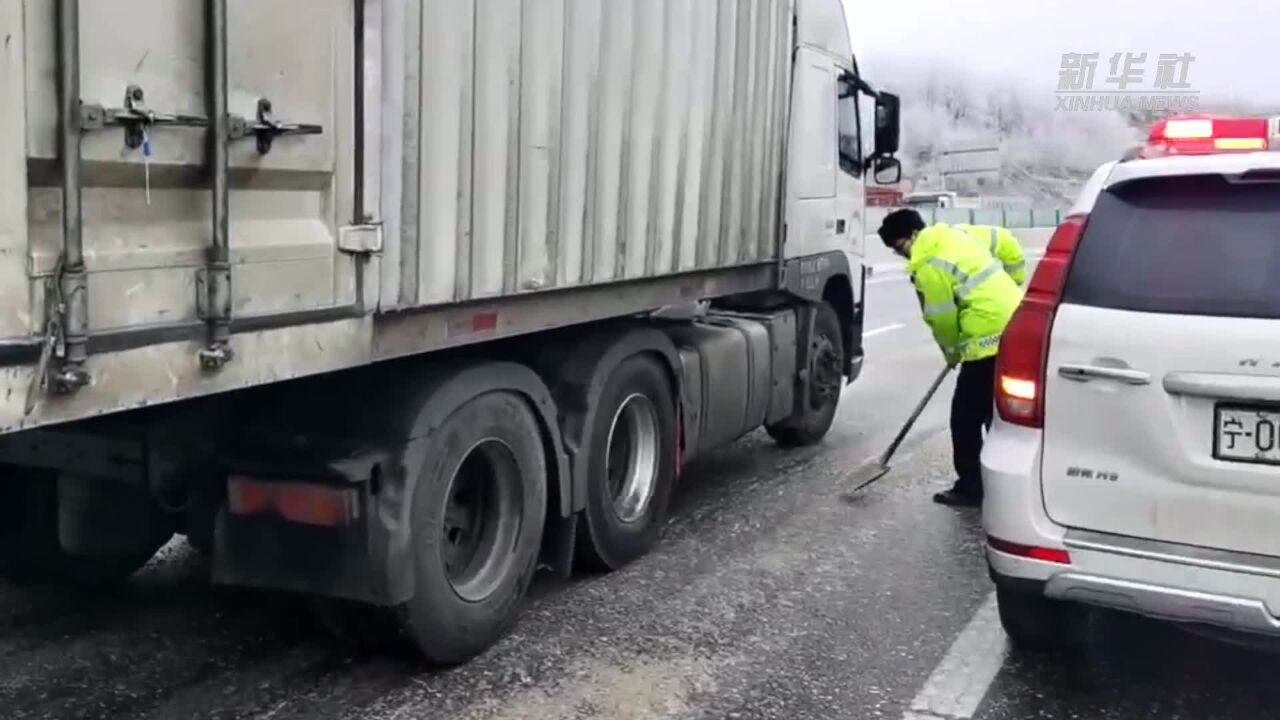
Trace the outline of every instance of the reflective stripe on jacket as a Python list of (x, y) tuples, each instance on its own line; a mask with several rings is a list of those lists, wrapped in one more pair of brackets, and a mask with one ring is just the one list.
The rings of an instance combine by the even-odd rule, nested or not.
[(1025, 285), (1026, 275), (1026, 265), (1024, 253), (1015, 235), (1007, 229), (988, 225), (956, 225), (952, 228), (959, 229), (986, 246), (989, 252), (1002, 263), (1005, 270), (1019, 287)]
[(984, 245), (973, 242), (971, 236), (944, 224), (936, 224), (920, 232), (911, 246), (908, 270), (920, 299), (924, 317), (948, 362), (964, 362), (992, 357), (997, 353), (1000, 336), (1022, 297), (1022, 291), (1004, 269), (1002, 262), (995, 259)]

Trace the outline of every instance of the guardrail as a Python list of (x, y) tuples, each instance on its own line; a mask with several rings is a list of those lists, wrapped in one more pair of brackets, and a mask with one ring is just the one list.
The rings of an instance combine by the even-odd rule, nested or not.
[[(940, 223), (957, 224), (993, 225), (1014, 229), (1019, 228), (1036, 228), (1057, 227), (1061, 222), (1065, 210), (1059, 209), (955, 208), (942, 208), (916, 207), (926, 224)], [(874, 232), (880, 225), (886, 215), (899, 208), (875, 206), (866, 208), (866, 226), (869, 232)]]

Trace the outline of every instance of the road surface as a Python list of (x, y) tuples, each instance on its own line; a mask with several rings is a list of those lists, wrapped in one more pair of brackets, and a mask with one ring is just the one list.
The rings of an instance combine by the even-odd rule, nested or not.
[(453, 720), (783, 718), (787, 719), (960, 718), (999, 720), (1272, 718), (1280, 711), (1277, 655), (1215, 641), (1133, 618), (1105, 617), (1085, 657), (1073, 660), (1010, 655), (994, 616), (976, 511), (935, 507), (928, 497), (950, 481), (946, 420), (948, 385), (903, 447), (891, 475), (850, 503), (840, 499), (850, 470), (888, 443), (904, 415), (940, 367), (941, 359), (918, 320), (916, 301), (902, 277), (881, 276), (869, 285), (868, 364), (863, 377), (845, 392), (837, 425), (823, 445), (800, 452), (780, 452), (760, 433), (697, 462), (687, 472), (662, 543), (654, 553), (621, 572), (563, 582), (542, 578), (514, 634), (468, 667), (435, 673), (400, 659), (356, 656), (324, 638), (295, 597), (209, 587), (200, 559), (177, 543), (122, 589), (99, 595), (0, 588), (0, 718), (225, 718), (355, 720), (446, 718)]

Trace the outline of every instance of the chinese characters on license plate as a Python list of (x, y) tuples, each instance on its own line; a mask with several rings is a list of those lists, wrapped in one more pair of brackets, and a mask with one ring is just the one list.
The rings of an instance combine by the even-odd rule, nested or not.
[(1215, 459), (1257, 463), (1280, 464), (1280, 409), (1274, 410), (1220, 407), (1216, 411), (1216, 431), (1214, 447)]

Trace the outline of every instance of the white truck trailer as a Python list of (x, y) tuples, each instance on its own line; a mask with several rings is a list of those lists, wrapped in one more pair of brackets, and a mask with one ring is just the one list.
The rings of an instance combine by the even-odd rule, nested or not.
[(512, 622), (536, 567), (617, 569), (654, 545), (684, 461), (761, 426), (787, 446), (817, 442), (831, 425), (842, 387), (862, 366), (864, 179), (897, 173), (897, 99), (859, 78), (841, 0), (60, 0), (0, 0), (0, 498), (0, 574), (12, 582), (94, 583), (127, 577), (177, 533), (209, 555), (214, 582), (294, 591), (329, 600), (330, 620), (367, 637), (407, 639), (432, 662), (459, 663), (490, 646)]

